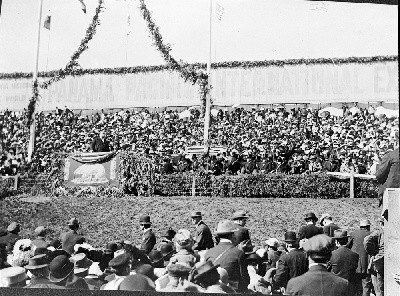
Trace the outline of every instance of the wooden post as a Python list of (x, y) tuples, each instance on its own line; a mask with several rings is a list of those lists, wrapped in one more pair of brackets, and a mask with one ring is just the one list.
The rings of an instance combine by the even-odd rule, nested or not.
[(195, 174), (193, 174), (192, 185), (192, 197), (195, 197), (195, 191), (196, 185)]
[(19, 174), (17, 174), (14, 178), (14, 190), (17, 190), (18, 188), (18, 182)]
[(354, 198), (355, 197), (354, 178), (354, 170), (352, 167), (350, 175), (350, 198)]

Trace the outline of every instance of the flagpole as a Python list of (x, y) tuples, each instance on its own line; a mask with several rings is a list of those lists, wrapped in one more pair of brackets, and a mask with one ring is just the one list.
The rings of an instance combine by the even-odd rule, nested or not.
[(206, 151), (208, 151), (209, 141), (209, 133), (210, 119), (211, 97), (210, 91), (211, 81), (211, 63), (212, 41), (212, 12), (213, 2), (214, 1), (210, 0), (209, 23), (209, 51), (207, 67), (208, 83), (207, 87), (208, 91), (206, 97), (205, 115), (204, 118), (204, 144)]
[[(41, 26), (42, 16), (43, 0), (39, 0), (39, 9), (38, 7), (39, 13), (38, 22), (37, 39), (36, 50), (35, 69), (33, 75), (32, 83), (34, 83), (37, 81), (38, 75), (39, 52), (40, 44), (40, 40)], [(30, 138), (28, 148), (28, 162), (29, 164), (32, 160), (32, 155), (34, 150), (35, 134), (35, 127), (36, 123), (35, 116), (35, 111), (32, 115), (32, 122), (30, 128)]]

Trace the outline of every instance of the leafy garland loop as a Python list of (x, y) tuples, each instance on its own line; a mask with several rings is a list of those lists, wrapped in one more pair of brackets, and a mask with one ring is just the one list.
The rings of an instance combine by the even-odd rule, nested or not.
[[(335, 58), (301, 59), (274, 60), (254, 61), (230, 61), (226, 62), (212, 63), (212, 69), (235, 68), (246, 68), (269, 67), (277, 66), (279, 67), (299, 65), (334, 64), (352, 64), (356, 63), (361, 64), (369, 64), (379, 62), (389, 62), (398, 61), (398, 55), (394, 56), (385, 56), (363, 57)], [(141, 66), (127, 67), (105, 68), (84, 69), (78, 68), (68, 75), (78, 76), (100, 74), (104, 74), (108, 75), (113, 74), (126, 75), (124, 74), (149, 73), (167, 70), (171, 70), (170, 65), (160, 65), (156, 66)], [(20, 72), (16, 72), (12, 73), (0, 73), (0, 79), (19, 79), (23, 78), (27, 79), (33, 77), (32, 72), (28, 73)], [(58, 70), (54, 71), (42, 72), (38, 72), (38, 77), (47, 78), (57, 75)], [(206, 63), (194, 63), (189, 65), (196, 68), (206, 69)]]
[(172, 47), (168, 44), (164, 44), (163, 39), (158, 26), (153, 21), (151, 13), (147, 8), (144, 0), (140, 0), (140, 7), (142, 15), (147, 24), (147, 28), (152, 37), (154, 46), (159, 50), (161, 54), (164, 59), (168, 64), (170, 69), (173, 70), (178, 71), (180, 75), (185, 81), (185, 82), (189, 80), (193, 85), (197, 83), (200, 87), (200, 91), (202, 112), (205, 112), (205, 107), (206, 97), (209, 90), (208, 87), (208, 75), (204, 72), (199, 64), (189, 64), (185, 62), (178, 62), (170, 53)]
[[(73, 54), (70, 60), (64, 68), (54, 72), (54, 76), (48, 80), (40, 84), (40, 88), (47, 89), (52, 83), (64, 79), (68, 75), (74, 75), (75, 71), (79, 69), (78, 59), (83, 52), (88, 49), (88, 42), (92, 39), (96, 32), (96, 28), (100, 23), (99, 19), (99, 15), (102, 10), (103, 6), (103, 0), (99, 0), (95, 15), (94, 16), (90, 25), (86, 31), (86, 36), (82, 40), (78, 49)], [(37, 80), (33, 83), (32, 90), (33, 94), (29, 102), (27, 113), (27, 122), (29, 126), (32, 123), (34, 111), (39, 98), (38, 88), (39, 84), (38, 84)]]

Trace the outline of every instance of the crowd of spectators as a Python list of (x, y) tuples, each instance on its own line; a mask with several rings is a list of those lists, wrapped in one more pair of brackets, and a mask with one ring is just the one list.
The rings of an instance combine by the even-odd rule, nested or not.
[(306, 213), (303, 222), (298, 231), (286, 231), (283, 239), (267, 238), (262, 246), (253, 246), (251, 239), (252, 227), (245, 228), (249, 217), (245, 210), (238, 210), (228, 219), (220, 220), (214, 234), (203, 220), (201, 211), (194, 211), (190, 214), (192, 225), (185, 229), (174, 230), (169, 228), (160, 237), (153, 232), (150, 216), (141, 214), (139, 221), (143, 238), (137, 244), (124, 238), (116, 242), (105, 242), (105, 248), (95, 248), (86, 242), (87, 238), (81, 235), (79, 221), (75, 217), (67, 222), (69, 230), (61, 234), (59, 239), (50, 240), (47, 228), (39, 225), (29, 239), (20, 236), (21, 225), (13, 221), (0, 235), (0, 287), (14, 287), (93, 290), (112, 290), (217, 293), (256, 293), (266, 295), (311, 295), (338, 296), (369, 295), (372, 291), (377, 296), (383, 295), (383, 287), (384, 225), (387, 213), (380, 218), (380, 227), (371, 233), (370, 220), (360, 219), (360, 228), (350, 233), (335, 223), (331, 215), (327, 213), (318, 218), (313, 212)]
[[(343, 107), (344, 116), (332, 116), (328, 114), (319, 114), (318, 110), (305, 107), (287, 110), (283, 106), (272, 108), (247, 108), (220, 109), (212, 117), (209, 137), (211, 146), (222, 146), (227, 149), (216, 155), (200, 155), (184, 154), (187, 146), (202, 145), (204, 122), (198, 109), (192, 108), (190, 117), (180, 118), (178, 110), (161, 111), (145, 109), (139, 110), (124, 110), (117, 112), (96, 112), (89, 115), (79, 112), (73, 112), (68, 109), (58, 109), (54, 112), (36, 114), (36, 131), (35, 152), (30, 169), (36, 172), (50, 171), (57, 154), (92, 151), (94, 139), (102, 132), (109, 150), (131, 150), (153, 159), (159, 172), (167, 173), (194, 170), (204, 170), (216, 174), (250, 174), (260, 172), (276, 172), (294, 174), (325, 171), (346, 172), (353, 170), (358, 173), (373, 174), (377, 163), (386, 152), (393, 149), (395, 131), (399, 129), (398, 117), (388, 118), (383, 115), (376, 116), (374, 108)], [(0, 175), (11, 175), (23, 171), (26, 166), (27, 144), (29, 137), (29, 131), (24, 124), (24, 115), (8, 111), (0, 113), (1, 162), (0, 167)]]

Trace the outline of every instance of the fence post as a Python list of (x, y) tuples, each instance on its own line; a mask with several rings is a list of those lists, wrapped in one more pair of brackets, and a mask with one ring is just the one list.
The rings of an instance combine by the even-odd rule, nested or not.
[(195, 189), (196, 185), (195, 174), (193, 174), (192, 185), (192, 197), (195, 197)]
[(19, 174), (17, 174), (14, 178), (14, 190), (18, 190), (18, 184)]
[(354, 179), (354, 169), (351, 169), (350, 176), (350, 198), (354, 198), (355, 193), (354, 190), (355, 192)]

